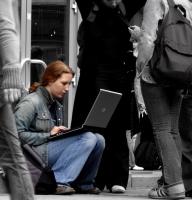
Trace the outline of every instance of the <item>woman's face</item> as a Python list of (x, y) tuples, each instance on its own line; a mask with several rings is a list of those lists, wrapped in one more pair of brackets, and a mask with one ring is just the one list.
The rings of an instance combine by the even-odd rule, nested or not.
[(118, 6), (118, 4), (123, 0), (102, 0), (102, 1), (106, 6), (110, 8), (114, 8)]
[(69, 87), (71, 83), (72, 78), (73, 78), (72, 74), (68, 73), (63, 73), (60, 78), (59, 78), (55, 81), (48, 84), (50, 85), (46, 86), (46, 87), (52, 96), (56, 98), (60, 98), (59, 99), (64, 97), (65, 93), (67, 93), (69, 89)]

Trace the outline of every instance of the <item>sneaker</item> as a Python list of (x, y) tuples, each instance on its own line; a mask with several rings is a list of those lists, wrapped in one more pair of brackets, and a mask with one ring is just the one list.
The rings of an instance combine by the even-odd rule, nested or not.
[(125, 193), (125, 191), (126, 191), (124, 187), (119, 185), (114, 185), (113, 187), (112, 185), (111, 192), (114, 193)]
[(148, 197), (154, 199), (166, 199), (168, 196), (166, 189), (163, 187), (156, 187), (155, 189), (155, 187), (151, 189), (148, 194)]
[(75, 189), (69, 186), (65, 185), (60, 185), (58, 186), (57, 186), (55, 195), (56, 194), (57, 195), (74, 194), (76, 192)]
[(95, 187), (94, 188), (86, 190), (80, 188), (76, 188), (76, 192), (80, 194), (95, 194), (96, 195), (101, 193), (101, 190), (99, 188)]
[(131, 170), (142, 171), (144, 170), (144, 168), (136, 165), (133, 167), (131, 167)]
[(167, 189), (163, 186), (159, 187), (153, 188), (149, 191), (148, 196), (149, 198), (156, 199), (184, 199), (185, 197), (185, 192), (177, 193), (169, 195), (171, 194), (168, 194), (168, 193)]

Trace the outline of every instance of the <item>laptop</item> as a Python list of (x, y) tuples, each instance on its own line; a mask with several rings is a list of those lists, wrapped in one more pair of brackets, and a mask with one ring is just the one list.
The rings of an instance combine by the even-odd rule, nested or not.
[(122, 93), (115, 92), (110, 90), (100, 89), (100, 90), (93, 104), (91, 109), (88, 114), (85, 120), (85, 121), (81, 127), (76, 128), (63, 131), (59, 134), (50, 136), (49, 140), (53, 140), (61, 138), (69, 137), (75, 135), (80, 134), (86, 131), (93, 131), (99, 128), (104, 129), (102, 128), (106, 128), (122, 96)]

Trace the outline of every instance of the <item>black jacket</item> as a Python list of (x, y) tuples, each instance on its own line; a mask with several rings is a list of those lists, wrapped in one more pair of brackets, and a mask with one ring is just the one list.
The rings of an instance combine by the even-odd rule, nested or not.
[(128, 25), (129, 21), (134, 14), (143, 6), (145, 1), (138, 0), (134, 1), (136, 6), (130, 6), (129, 0), (123, 1), (124, 8), (127, 11), (123, 13), (121, 9), (118, 7), (114, 9), (108, 8), (98, 3), (98, 8), (95, 12), (93, 1), (83, 0), (76, 0), (81, 13), (83, 21), (79, 28), (78, 35), (78, 41), (80, 48), (80, 52), (78, 58), (78, 65), (81, 69), (83, 68), (90, 69), (90, 65), (93, 70), (94, 68), (101, 69), (114, 69), (122, 67), (128, 65), (128, 58), (130, 63), (129, 53), (132, 49), (132, 45), (129, 40), (130, 36), (128, 29)]

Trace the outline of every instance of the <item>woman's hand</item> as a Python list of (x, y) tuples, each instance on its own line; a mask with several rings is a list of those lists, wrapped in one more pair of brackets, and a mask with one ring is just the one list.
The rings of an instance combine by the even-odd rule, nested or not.
[(128, 29), (131, 35), (130, 40), (132, 42), (138, 42), (142, 34), (142, 32), (141, 28), (135, 25), (131, 26), (129, 26)]
[(144, 117), (144, 115), (148, 115), (147, 114), (146, 108), (144, 104), (138, 104), (138, 106), (139, 118)]
[(63, 131), (68, 130), (70, 129), (64, 126), (54, 126), (51, 131), (51, 135), (56, 135)]

